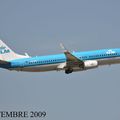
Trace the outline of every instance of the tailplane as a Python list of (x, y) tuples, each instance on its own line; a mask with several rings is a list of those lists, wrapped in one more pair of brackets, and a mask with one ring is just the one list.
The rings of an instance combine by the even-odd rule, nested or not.
[(29, 58), (29, 56), (27, 55), (21, 55), (17, 54), (13, 51), (1, 40), (0, 41), (0, 60), (3, 61), (9, 61), (22, 58)]

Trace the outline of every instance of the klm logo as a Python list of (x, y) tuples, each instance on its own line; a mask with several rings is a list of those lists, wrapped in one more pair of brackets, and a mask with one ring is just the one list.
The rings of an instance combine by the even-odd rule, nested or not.
[(10, 53), (10, 50), (3, 46), (1, 46), (0, 49), (0, 54)]
[(105, 53), (108, 54), (115, 54), (116, 52), (112, 50), (109, 50)]

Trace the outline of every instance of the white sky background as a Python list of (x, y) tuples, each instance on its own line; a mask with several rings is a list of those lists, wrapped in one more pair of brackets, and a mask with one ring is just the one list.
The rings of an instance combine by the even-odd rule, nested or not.
[[(4, 41), (15, 51), (22, 54), (26, 52), (32, 56), (54, 54), (63, 52), (62, 51), (59, 46), (59, 42), (63, 42), (69, 50), (81, 51), (90, 50), (100, 49), (105, 48), (120, 48), (120, 1), (118, 0), (0, 0), (0, 38)], [(65, 75), (64, 72), (55, 72), (37, 73), (11, 72), (0, 68), (0, 110), (11, 110), (9, 111), (18, 110), (26, 110), (30, 111), (33, 110), (37, 111), (43, 110), (47, 111), (47, 115), (46, 120), (71, 120), (75, 119), (88, 120), (120, 120), (120, 78), (119, 74), (120, 70), (120, 65), (115, 65), (110, 67), (106, 66), (93, 70), (83, 72), (79, 72), (68, 75)]]

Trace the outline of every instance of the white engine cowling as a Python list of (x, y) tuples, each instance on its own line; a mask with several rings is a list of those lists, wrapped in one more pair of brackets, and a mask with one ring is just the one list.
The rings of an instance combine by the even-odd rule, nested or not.
[(84, 64), (85, 69), (89, 69), (98, 67), (98, 62), (95, 60), (87, 60), (89, 61), (85, 61)]

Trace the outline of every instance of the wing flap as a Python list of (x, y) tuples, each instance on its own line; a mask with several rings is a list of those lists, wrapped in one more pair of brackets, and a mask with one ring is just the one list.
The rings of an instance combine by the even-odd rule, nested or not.
[(66, 61), (65, 63), (61, 63), (57, 68), (59, 70), (61, 70), (65, 68), (66, 66)]

